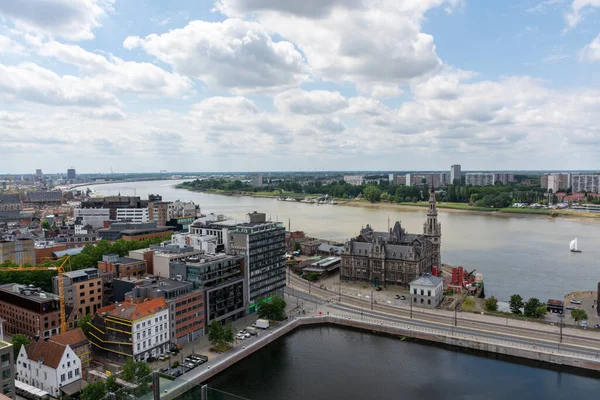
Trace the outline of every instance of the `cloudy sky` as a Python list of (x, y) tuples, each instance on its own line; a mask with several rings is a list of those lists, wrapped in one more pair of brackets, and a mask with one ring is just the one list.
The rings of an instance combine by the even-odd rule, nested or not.
[(46, 172), (60, 172), (73, 165), (81, 172), (151, 172), (155, 171), (390, 170), (448, 169), (451, 163), (460, 163), (467, 170), (506, 169), (599, 169), (600, 131), (600, 0), (514, 0), (492, 1), (458, 0), (70, 0), (0, 0), (0, 173), (29, 173), (40, 167)]

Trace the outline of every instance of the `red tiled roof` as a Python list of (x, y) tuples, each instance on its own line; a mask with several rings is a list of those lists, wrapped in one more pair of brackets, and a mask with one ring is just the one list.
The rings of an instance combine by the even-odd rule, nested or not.
[(50, 337), (49, 341), (64, 345), (68, 345), (72, 348), (75, 348), (85, 344), (90, 343), (85, 335), (85, 334), (81, 328), (77, 328), (67, 332), (57, 335)]
[(41, 339), (36, 342), (33, 342), (25, 346), (28, 359), (34, 361), (42, 361), (43, 364), (55, 369), (57, 368), (66, 349), (66, 345), (50, 341), (47, 342)]
[(102, 312), (107, 312), (108, 315), (129, 320), (135, 320), (143, 318), (169, 308), (163, 297), (151, 299), (138, 304), (134, 304), (127, 302), (122, 302), (117, 305), (113, 305), (107, 306), (98, 310), (98, 314), (102, 314)]

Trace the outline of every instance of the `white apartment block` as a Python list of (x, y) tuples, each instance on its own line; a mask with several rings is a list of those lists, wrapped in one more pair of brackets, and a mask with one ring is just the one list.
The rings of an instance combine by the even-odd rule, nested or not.
[(207, 253), (216, 253), (217, 241), (217, 237), (212, 235), (206, 235), (187, 233), (174, 233), (171, 238), (171, 243), (180, 247), (188, 246), (200, 251)]
[(135, 223), (144, 223), (149, 222), (149, 212), (148, 208), (118, 208), (117, 211), (117, 220), (130, 220)]
[(542, 188), (547, 189), (548, 191), (552, 190), (553, 194), (567, 189), (571, 186), (571, 175), (568, 173), (553, 173), (551, 174), (544, 174), (542, 177)]
[[(169, 310), (163, 298), (150, 300), (148, 303), (153, 303), (158, 300), (165, 305), (160, 311), (152, 313), (149, 317), (141, 319), (134, 317), (132, 328), (132, 334), (133, 356), (136, 361), (144, 361), (150, 357), (157, 357), (168, 352), (170, 339), (169, 335)], [(137, 308), (144, 308), (144, 303), (141, 303)]]
[(198, 210), (196, 205), (192, 201), (188, 202), (182, 202), (178, 200), (174, 202), (168, 204), (167, 218), (168, 220), (176, 218), (194, 216), (192, 217), (197, 217), (197, 212)]
[(461, 182), (461, 165), (453, 165), (451, 166), (450, 175), (450, 183), (453, 184), (460, 184)]
[(364, 184), (364, 176), (360, 175), (344, 175), (343, 180), (347, 183), (351, 185), (358, 186)]
[(17, 360), (16, 370), (17, 376), (17, 380), (47, 392), (51, 396), (57, 398), (62, 396), (61, 389), (66, 387), (67, 385), (76, 386), (81, 379), (81, 360), (76, 354), (68, 345), (63, 345), (41, 339), (37, 341), (21, 347)]
[(515, 180), (514, 175), (514, 173), (510, 172), (505, 172), (501, 173), (494, 173), (494, 183), (499, 181), (505, 184), (516, 181)]
[(600, 193), (600, 175), (586, 174), (574, 174), (571, 176), (572, 190), (574, 192), (585, 192)]
[(489, 186), (494, 185), (495, 181), (495, 173), (467, 173), (465, 176), (465, 181), (466, 185), (479, 186)]
[(103, 208), (74, 208), (74, 218), (82, 217), (84, 224), (88, 224), (95, 228), (104, 228), (104, 222), (110, 220), (110, 210)]

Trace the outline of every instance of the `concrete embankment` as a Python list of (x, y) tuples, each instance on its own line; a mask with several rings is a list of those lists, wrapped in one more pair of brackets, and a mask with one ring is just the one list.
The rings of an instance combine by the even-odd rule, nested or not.
[(588, 355), (566, 351), (546, 345), (539, 346), (520, 343), (515, 341), (491, 339), (466, 334), (450, 332), (438, 329), (418, 327), (414, 325), (345, 315), (322, 315), (324, 316), (303, 317), (292, 320), (275, 329), (262, 332), (258, 340), (249, 344), (231, 355), (224, 354), (222, 359), (215, 359), (210, 366), (201, 366), (202, 370), (178, 378), (168, 390), (162, 393), (161, 399), (172, 399), (177, 397), (194, 387), (208, 380), (239, 361), (299, 327), (322, 324), (330, 324), (400, 337), (407, 337), (444, 346), (461, 348), (484, 353), (495, 354), (505, 359), (526, 359), (538, 363), (579, 369), (600, 377), (600, 356), (592, 357)]

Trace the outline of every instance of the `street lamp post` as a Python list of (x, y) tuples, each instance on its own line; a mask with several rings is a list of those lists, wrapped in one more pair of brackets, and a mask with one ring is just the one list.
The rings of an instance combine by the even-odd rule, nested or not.
[(410, 319), (412, 319), (413, 311), (412, 313), (413, 305), (413, 295), (410, 293), (409, 292), (410, 298), (409, 296), (410, 302)]
[(371, 309), (373, 312), (373, 292), (374, 294), (373, 290), (373, 286), (372, 285), (371, 292)]

